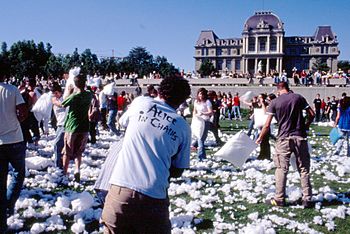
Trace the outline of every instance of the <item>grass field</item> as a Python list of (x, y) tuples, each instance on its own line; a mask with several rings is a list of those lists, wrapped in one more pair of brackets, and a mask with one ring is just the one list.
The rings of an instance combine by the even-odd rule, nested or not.
[[(203, 233), (235, 231), (234, 232), (244, 231), (248, 233), (273, 233), (273, 229), (278, 233), (315, 233), (319, 232), (326, 233), (333, 231), (337, 233), (350, 233), (349, 203), (350, 199), (350, 176), (347, 174), (341, 177), (337, 176), (336, 167), (338, 160), (330, 155), (333, 147), (329, 145), (328, 134), (332, 128), (313, 125), (310, 131), (309, 141), (312, 147), (312, 176), (313, 192), (315, 196), (324, 196), (328, 192), (335, 195), (339, 198), (317, 204), (315, 209), (304, 209), (300, 206), (277, 208), (264, 204), (266, 196), (266, 190), (273, 190), (274, 170), (268, 161), (247, 163), (241, 171), (228, 163), (212, 156), (218, 148), (209, 149), (209, 162), (204, 165), (197, 161), (193, 162), (196, 173), (189, 173), (183, 177), (191, 181), (199, 181), (205, 184), (199, 193), (205, 198), (208, 196), (217, 198), (208, 207), (200, 209), (196, 218), (200, 218), (204, 221), (196, 226), (196, 232)], [(232, 134), (242, 129), (246, 129), (248, 125), (248, 120), (238, 121), (225, 120), (220, 122), (222, 132)], [(289, 176), (288, 187), (300, 193), (298, 189), (300, 185), (297, 172), (291, 171)], [(190, 202), (193, 197), (189, 194), (180, 194), (183, 199)], [(180, 208), (173, 204), (172, 210)], [(334, 215), (326, 216), (333, 211)], [(177, 199), (178, 195), (172, 198)], [(341, 212), (345, 210), (345, 215)]]
[[(309, 134), (309, 139), (312, 149), (312, 157), (311, 172), (314, 197), (319, 201), (314, 209), (303, 209), (300, 205), (295, 205), (281, 208), (271, 207), (263, 202), (274, 194), (274, 167), (273, 162), (266, 160), (262, 161), (254, 160), (257, 152), (253, 152), (251, 161), (246, 163), (241, 169), (213, 155), (219, 148), (215, 147), (207, 147), (208, 159), (202, 162), (197, 160), (195, 151), (191, 155), (191, 168), (186, 170), (181, 178), (171, 180), (169, 191), (171, 213), (172, 233), (320, 233), (350, 233), (350, 195), (350, 177), (348, 173), (344, 173), (350, 165), (350, 160), (343, 156), (332, 156), (334, 146), (330, 145), (328, 138), (330, 127), (313, 125)], [(50, 233), (72, 233), (81, 230), (87, 233), (101, 233), (102, 229), (98, 222), (102, 207), (97, 201), (93, 190), (93, 186), (111, 141), (106, 133), (101, 132), (100, 143), (95, 146), (89, 145), (82, 166), (82, 182), (78, 184), (72, 182), (67, 185), (57, 185), (61, 174), (51, 167), (44, 170), (30, 170), (25, 182), (25, 187), (17, 204), (16, 215), (9, 219), (13, 232)], [(235, 133), (248, 127), (248, 119), (241, 121), (233, 121), (225, 120), (221, 121), (222, 139), (228, 139)], [(298, 173), (291, 168), (288, 178), (287, 191), (290, 200), (296, 200), (301, 197), (301, 193)], [(92, 206), (86, 210), (76, 212), (72, 206), (72, 200), (85, 191), (92, 195), (94, 202)], [(39, 155), (49, 158), (52, 154), (52, 137), (45, 141), (43, 140), (41, 148), (29, 151), (30, 156)], [(58, 200), (63, 197), (68, 198), (69, 202), (66, 208), (57, 210)], [(270, 145), (275, 146), (272, 139)], [(210, 134), (209, 140), (213, 139)]]

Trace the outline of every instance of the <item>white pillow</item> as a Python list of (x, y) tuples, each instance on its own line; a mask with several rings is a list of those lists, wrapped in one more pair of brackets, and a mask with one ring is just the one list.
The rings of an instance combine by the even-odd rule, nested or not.
[(200, 139), (204, 131), (205, 123), (205, 122), (202, 118), (197, 116), (193, 116), (192, 119), (191, 125), (192, 137), (198, 139)]
[(250, 139), (248, 135), (242, 131), (236, 133), (233, 137), (229, 139), (225, 145), (218, 151), (217, 151), (214, 155), (226, 160), (238, 167), (241, 168), (242, 166), (248, 158), (251, 153), (256, 149), (257, 145), (252, 139)]

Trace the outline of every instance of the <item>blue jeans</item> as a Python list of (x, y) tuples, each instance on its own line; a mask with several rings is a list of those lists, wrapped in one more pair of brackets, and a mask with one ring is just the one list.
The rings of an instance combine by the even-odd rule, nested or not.
[(316, 84), (321, 85), (321, 77), (316, 77)]
[[(20, 194), (23, 183), (25, 176), (25, 155), (26, 147), (24, 142), (20, 142), (18, 143), (0, 145), (0, 233), (6, 232), (7, 224), (6, 225), (7, 217), (6, 219), (7, 213), (12, 214), (17, 200)], [(7, 179), (9, 167), (9, 163), (13, 168), (13, 173), (12, 180), (7, 188)]]
[(339, 154), (343, 146), (345, 140), (346, 146), (346, 154), (349, 158), (350, 156), (350, 146), (349, 141), (350, 131), (341, 131), (343, 135), (341, 139), (340, 138), (336, 144), (336, 153)]
[(116, 122), (117, 110), (109, 110), (108, 122), (107, 124), (111, 131), (118, 136), (119, 134), (120, 136), (120, 134), (119, 130), (117, 130), (115, 122)]
[(206, 159), (206, 155), (204, 143), (207, 137), (209, 128), (210, 128), (210, 121), (204, 121), (205, 124), (203, 133), (200, 139), (198, 139), (198, 144), (197, 153), (199, 160), (201, 160)]
[(54, 141), (54, 146), (55, 162), (55, 166), (61, 169), (63, 169), (62, 154), (62, 150), (64, 146), (64, 128), (63, 126), (59, 126), (56, 131), (56, 137)]
[(240, 107), (238, 106), (233, 106), (232, 111), (234, 115), (234, 118), (237, 119), (237, 118), (241, 119)]

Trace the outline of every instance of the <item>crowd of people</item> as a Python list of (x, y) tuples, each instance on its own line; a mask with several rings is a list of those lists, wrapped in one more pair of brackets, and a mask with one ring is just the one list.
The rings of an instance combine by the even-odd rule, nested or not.
[[(180, 177), (184, 169), (189, 167), (191, 145), (196, 150), (199, 161), (206, 160), (205, 142), (210, 130), (213, 134), (217, 145), (223, 144), (219, 136), (220, 120), (241, 121), (245, 118), (250, 119), (248, 133), (260, 146), (259, 159), (271, 159), (270, 144), (269, 137), (277, 139), (275, 160), (276, 170), (276, 197), (268, 202), (272, 205), (284, 206), (287, 175), (291, 153), (296, 154), (303, 192), (303, 205), (311, 208), (310, 157), (307, 147), (307, 131), (315, 116), (315, 121), (332, 121), (342, 131), (342, 139), (337, 146), (336, 155), (346, 141), (347, 155), (349, 157), (350, 105), (349, 97), (344, 93), (339, 100), (335, 97), (322, 99), (318, 93), (311, 107), (302, 96), (291, 92), (287, 81), (279, 81), (277, 85), (277, 95), (264, 93), (254, 96), (217, 92), (200, 87), (194, 100), (192, 115), (203, 120), (203, 130), (199, 138), (191, 142), (191, 132), (183, 111), (189, 107), (188, 100), (191, 92), (188, 80), (178, 77), (164, 78), (157, 89), (154, 85), (147, 86), (147, 92), (143, 95), (138, 85), (134, 93), (118, 92), (114, 89), (107, 91), (103, 81), (96, 79), (90, 82), (86, 77), (75, 75), (71, 84), (57, 80), (28, 79), (20, 82), (0, 77), (0, 166), (0, 234), (7, 230), (6, 219), (14, 213), (14, 206), (19, 196), (25, 176), (25, 157), (26, 147), (37, 145), (42, 134), (48, 134), (49, 121), (56, 134), (54, 144), (55, 166), (63, 172), (62, 181), (68, 181), (68, 169), (70, 161), (74, 161), (74, 181), (80, 183), (80, 167), (83, 153), (88, 142), (96, 144), (98, 127), (108, 131), (118, 139), (123, 135), (123, 142), (109, 183), (111, 184), (102, 215), (102, 222), (105, 226), (106, 233), (131, 232), (169, 233), (170, 229), (167, 190), (170, 177)], [(10, 163), (15, 177), (7, 187), (7, 178)], [(250, 108), (247, 116), (243, 116), (241, 109), (242, 102)], [(38, 105), (44, 106), (47, 102), (43, 117), (38, 117)], [(272, 124), (274, 120), (278, 127), (278, 134), (272, 134)], [(261, 124), (256, 123), (262, 115), (267, 115), (267, 120)], [(307, 116), (305, 120), (304, 110)]]

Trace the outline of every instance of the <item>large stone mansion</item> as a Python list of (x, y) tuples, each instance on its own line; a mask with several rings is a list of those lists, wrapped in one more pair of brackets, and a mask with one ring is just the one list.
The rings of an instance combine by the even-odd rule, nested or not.
[(326, 63), (333, 73), (337, 68), (337, 61), (340, 51), (339, 52), (337, 37), (330, 26), (318, 26), (313, 36), (285, 36), (284, 24), (279, 17), (271, 12), (256, 12), (253, 16), (249, 17), (245, 22), (241, 38), (235, 38), (221, 39), (211, 30), (201, 31), (199, 38), (195, 46), (195, 70), (198, 71), (203, 61), (207, 59), (212, 62), (219, 72), (227, 71), (244, 74), (248, 73), (255, 75), (259, 71), (267, 74), (276, 71), (280, 73), (285, 69), (289, 74), (295, 66), (299, 71), (303, 69), (311, 69), (316, 62)]

